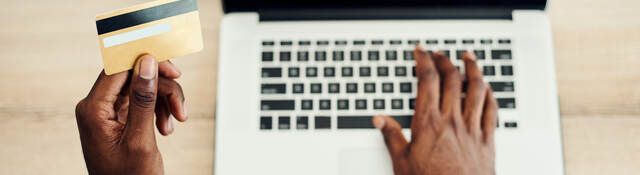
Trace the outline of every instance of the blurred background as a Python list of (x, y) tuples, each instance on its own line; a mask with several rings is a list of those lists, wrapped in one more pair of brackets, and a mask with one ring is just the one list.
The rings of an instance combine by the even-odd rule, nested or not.
[[(146, 0), (60, 0), (56, 1), (38, 0), (3, 0), (0, 9), (0, 87), (0, 174), (86, 174), (74, 113), (75, 104), (86, 95), (102, 68), (102, 64), (95, 26), (95, 16), (102, 13), (150, 1)], [(555, 57), (563, 133), (566, 174), (640, 174), (640, 146), (640, 68), (640, 0), (551, 0), (549, 9), (554, 39)], [(163, 155), (167, 174), (212, 174), (215, 112), (218, 34), (219, 23), (223, 15), (219, 0), (199, 0), (200, 16), (205, 47), (202, 52), (172, 60), (184, 73), (178, 81), (184, 86), (190, 118), (186, 123), (177, 124), (175, 132), (169, 138), (158, 135), (159, 147)]]

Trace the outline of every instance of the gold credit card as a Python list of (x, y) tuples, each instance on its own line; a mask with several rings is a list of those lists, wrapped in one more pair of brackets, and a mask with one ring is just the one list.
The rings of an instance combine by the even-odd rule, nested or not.
[(200, 22), (197, 4), (197, 0), (159, 0), (131, 7), (102, 15), (96, 17), (96, 22), (103, 60), (105, 72), (108, 75), (128, 70), (134, 67), (135, 61), (140, 55), (147, 54), (153, 55), (159, 62), (192, 53), (202, 50), (203, 46)]

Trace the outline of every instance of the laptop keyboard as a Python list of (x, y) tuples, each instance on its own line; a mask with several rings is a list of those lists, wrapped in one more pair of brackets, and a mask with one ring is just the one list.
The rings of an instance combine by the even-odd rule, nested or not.
[[(414, 45), (420, 43), (429, 50), (442, 51), (451, 58), (453, 64), (464, 73), (461, 55), (467, 50), (471, 50), (476, 54), (480, 68), (483, 72), (485, 79), (493, 89), (501, 110), (512, 110), (516, 108), (513, 60), (511, 50), (511, 40), (506, 38), (493, 39), (489, 38), (466, 39), (429, 39), (423, 40), (415, 39), (403, 40), (399, 39), (377, 40), (265, 40), (261, 42), (261, 85), (259, 130), (325, 130), (370, 129), (374, 128), (371, 121), (372, 114), (390, 114), (405, 128), (409, 128), (413, 113), (417, 84), (413, 54)], [(517, 121), (503, 121), (496, 127), (517, 128)]]

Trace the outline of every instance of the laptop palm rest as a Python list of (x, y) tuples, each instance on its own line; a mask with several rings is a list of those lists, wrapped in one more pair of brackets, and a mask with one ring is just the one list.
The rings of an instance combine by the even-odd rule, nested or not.
[(393, 170), (391, 166), (389, 166), (391, 163), (390, 157), (388, 155), (386, 148), (379, 147), (377, 148), (345, 148), (340, 150), (339, 157), (339, 174), (342, 175), (367, 174), (368, 175), (388, 175), (393, 174)]

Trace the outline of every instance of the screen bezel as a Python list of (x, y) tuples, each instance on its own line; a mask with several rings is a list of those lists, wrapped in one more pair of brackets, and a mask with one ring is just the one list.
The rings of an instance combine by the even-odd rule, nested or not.
[(468, 8), (479, 9), (483, 8), (498, 9), (531, 9), (544, 10), (548, 0), (485, 0), (481, 1), (463, 0), (431, 0), (427, 2), (423, 0), (338, 0), (334, 1), (326, 0), (273, 0), (269, 1), (263, 0), (222, 0), (223, 9), (225, 13), (236, 12), (252, 12), (276, 10), (289, 9), (299, 9), (312, 10), (317, 9), (321, 10), (334, 9), (365, 9), (372, 8), (379, 9), (390, 8), (397, 9), (406, 8), (445, 9), (461, 9)]

